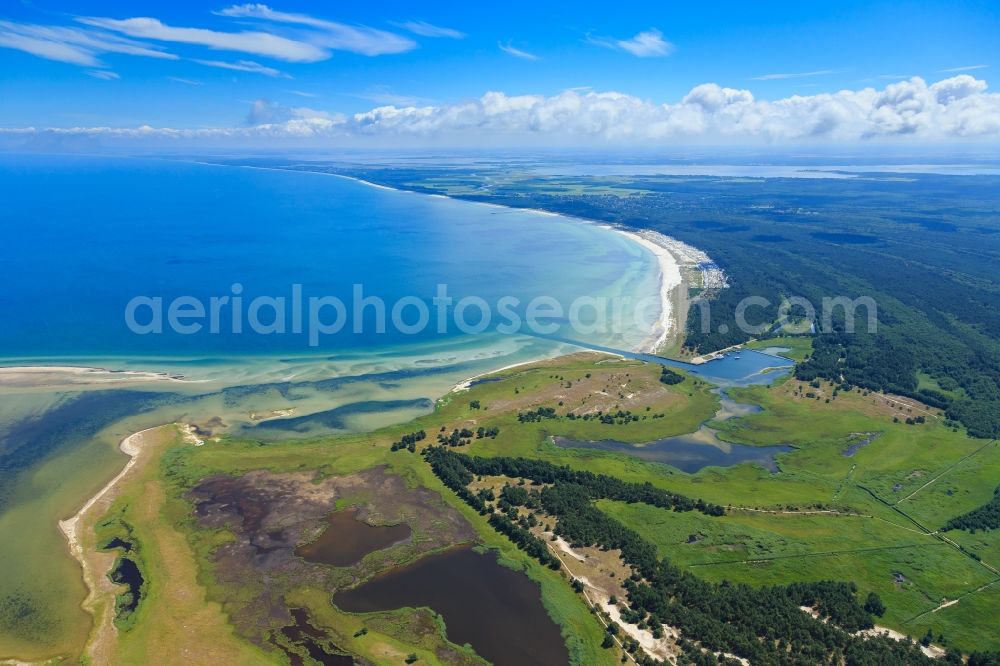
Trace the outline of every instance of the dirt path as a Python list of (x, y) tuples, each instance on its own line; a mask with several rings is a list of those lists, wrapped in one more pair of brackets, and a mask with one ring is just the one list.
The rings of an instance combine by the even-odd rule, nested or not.
[(878, 520), (894, 526), (917, 534), (933, 536), (935, 534), (905, 526), (875, 515), (846, 512), (834, 510), (809, 510), (801, 511), (760, 509), (748, 507), (732, 507), (731, 511), (741, 511), (779, 515), (830, 515)]
[(736, 564), (756, 564), (776, 560), (831, 556), (883, 551), (941, 546), (938, 542), (927, 544), (905, 544), (901, 545), (826, 551), (788, 554), (737, 560), (721, 560), (688, 564), (689, 568)]
[[(579, 579), (585, 585), (582, 593), (587, 604), (592, 607), (599, 607), (598, 603), (588, 593), (588, 588), (594, 589), (586, 579)], [(548, 546), (550, 551), (560, 562), (563, 568), (574, 578), (576, 578), (559, 552), (560, 549), (554, 548), (549, 544)], [(624, 650), (624, 645), (617, 636), (613, 636), (614, 642), (623, 652), (633, 664), (637, 664), (636, 660), (628, 652)], [(599, 621), (603, 627), (607, 628), (609, 625), (599, 613), (594, 615)]]
[[(875, 625), (870, 629), (862, 630), (854, 633), (855, 636), (866, 638), (882, 636), (890, 638), (899, 642), (911, 642), (911, 638), (900, 632), (883, 626)], [(946, 651), (937, 646), (933, 645), (924, 646), (920, 645), (920, 649), (923, 654), (931, 658), (940, 659), (946, 655)], [(821, 618), (815, 608), (807, 606), (800, 606), (800, 610), (827, 624), (827, 619)]]
[(772, 510), (738, 506), (733, 506), (732, 510), (771, 514), (794, 515), (818, 515), (822, 514), (861, 517), (872, 517), (862, 514), (832, 510)]
[(939, 418), (937, 415), (919, 406), (915, 403), (911, 403), (901, 399), (891, 397), (885, 394), (872, 394), (889, 403), (899, 405), (908, 409), (912, 409), (937, 419)]
[[(871, 629), (860, 631), (856, 635), (866, 637), (885, 636), (899, 642), (908, 642), (912, 639), (900, 632), (884, 627), (877, 625)], [(935, 659), (940, 659), (946, 655), (945, 650), (932, 644), (927, 646), (919, 645), (921, 652), (926, 656)]]
[(967, 460), (973, 457), (990, 446), (995, 445), (997, 440), (993, 440), (965, 456), (946, 468), (934, 477), (905, 497), (896, 502), (897, 505), (905, 501), (910, 499), (921, 491), (934, 483), (950, 471)]
[(965, 593), (954, 599), (945, 601), (933, 609), (926, 611), (904, 621), (903, 624), (908, 624), (928, 615), (939, 612), (944, 609), (957, 604), (964, 599), (970, 596), (993, 586), (1000, 582), (1000, 577)]

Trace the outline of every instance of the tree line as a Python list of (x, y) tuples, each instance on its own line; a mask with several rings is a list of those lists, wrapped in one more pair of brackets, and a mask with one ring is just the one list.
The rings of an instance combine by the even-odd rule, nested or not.
[(453, 452), (442, 452), (436, 449), (428, 459), (432, 461), (443, 455), (454, 456), (458, 466), (475, 475), (508, 476), (514, 478), (521, 478), (541, 483), (569, 482), (586, 488), (591, 499), (608, 499), (630, 503), (641, 502), (653, 506), (679, 511), (696, 510), (711, 516), (722, 516), (726, 512), (722, 506), (705, 502), (701, 499), (692, 499), (678, 493), (655, 487), (650, 482), (638, 483), (624, 481), (612, 476), (585, 471), (574, 470), (568, 466), (533, 459), (498, 456), (494, 457), (471, 456)]
[(395, 442), (391, 446), (391, 450), (395, 451), (403, 449), (407, 449), (411, 452), (415, 452), (416, 443), (425, 439), (426, 437), (426, 433), (423, 429), (415, 432), (404, 435), (401, 439)]
[[(546, 485), (539, 496), (543, 510), (557, 519), (554, 531), (574, 544), (621, 550), (622, 559), (634, 572), (623, 584), (629, 597), (622, 612), (624, 621), (651, 627), (673, 626), (683, 634), (679, 645), (690, 664), (729, 663), (712, 653), (733, 654), (756, 664), (792, 666), (823, 664), (855, 666), (900, 666), (941, 664), (924, 656), (916, 644), (879, 637), (860, 638), (853, 633), (873, 626), (872, 616), (886, 612), (879, 596), (870, 593), (862, 604), (853, 582), (823, 581), (757, 588), (742, 584), (708, 582), (658, 556), (655, 547), (631, 529), (599, 510), (593, 500), (603, 498), (625, 501), (650, 501), (653, 505), (676, 510), (700, 510), (710, 515), (721, 515), (723, 510), (676, 494), (588, 472), (578, 472), (542, 461), (510, 457), (484, 458), (465, 455), (440, 447), (428, 447), (423, 454), (442, 482), (483, 515), (490, 514), (489, 524), (549, 567), (553, 559), (542, 541), (515, 519), (516, 507), (532, 501), (536, 492), (508, 484), (501, 492), (500, 502), (507, 506), (507, 512), (494, 511), (466, 487), (478, 474), (527, 479)], [(950, 651), (944, 663), (962, 664), (961, 655)], [(977, 666), (993, 665), (991, 655), (977, 655)], [(799, 606), (808, 606), (818, 614), (819, 620), (802, 611)], [(639, 663), (654, 663), (650, 657), (637, 653)]]
[(666, 385), (674, 385), (682, 383), (686, 377), (664, 366), (663, 365), (659, 379), (660, 382)]
[(989, 502), (982, 506), (948, 521), (942, 530), (964, 530), (974, 532), (981, 529), (986, 531), (1000, 528), (1000, 485), (995, 490), (993, 496)]

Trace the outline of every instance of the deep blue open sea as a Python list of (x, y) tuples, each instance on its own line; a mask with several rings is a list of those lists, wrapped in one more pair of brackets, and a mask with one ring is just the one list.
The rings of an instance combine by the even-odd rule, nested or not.
[[(608, 229), (559, 217), (378, 188), (330, 175), (147, 159), (16, 155), (0, 157), (0, 191), (4, 289), (0, 296), (0, 356), (106, 356), (285, 353), (352, 350), (417, 343), (462, 335), (450, 313), (442, 333), (432, 301), (441, 283), (456, 301), (465, 296), (481, 297), (492, 309), (491, 330), (501, 321), (496, 305), (503, 296), (518, 298), (520, 315), (532, 297), (552, 296), (566, 307), (578, 296), (653, 296), (657, 277), (654, 259), (648, 252)], [(207, 315), (199, 332), (183, 334), (169, 330), (168, 307), (178, 296), (197, 301), (208, 311), (211, 297), (241, 296), (242, 333), (233, 333), (232, 301), (219, 307), (219, 333), (211, 332)], [(336, 297), (348, 307), (346, 325), (336, 334), (318, 334), (319, 348), (309, 347), (309, 297)], [(248, 305), (258, 296), (284, 298), (284, 333), (249, 333)], [(135, 297), (159, 298), (164, 333), (137, 335), (126, 326), (126, 305)], [(418, 332), (402, 331), (392, 325), (391, 306), (406, 297), (421, 299), (432, 316), (427, 327)], [(377, 296), (386, 302), (386, 331), (379, 332), (375, 307), (364, 308), (360, 333), (355, 328), (354, 290), (357, 283), (365, 296)], [(629, 329), (616, 336), (597, 334), (594, 340), (622, 347), (637, 344), (640, 334)], [(302, 333), (294, 333), (293, 291), (298, 283), (302, 294)], [(137, 323), (153, 324), (153, 308), (144, 299), (134, 312)], [(256, 319), (265, 324), (273, 322), (275, 309), (263, 303)], [(480, 322), (479, 306), (467, 308), (463, 320), (474, 326)], [(402, 310), (405, 325), (419, 323), (416, 305)], [(332, 324), (336, 310), (324, 307), (319, 318)]]

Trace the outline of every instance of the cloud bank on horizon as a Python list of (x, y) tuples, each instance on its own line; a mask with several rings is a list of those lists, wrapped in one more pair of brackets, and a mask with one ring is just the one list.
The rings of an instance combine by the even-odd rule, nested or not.
[(237, 140), (279, 143), (283, 139), (318, 143), (357, 142), (373, 138), (408, 139), (407, 144), (473, 145), (520, 139), (538, 144), (647, 144), (654, 142), (750, 143), (755, 142), (851, 142), (910, 139), (929, 142), (962, 139), (1000, 139), (1000, 94), (987, 92), (987, 83), (965, 73), (930, 84), (918, 77), (883, 87), (758, 101), (749, 90), (722, 87), (713, 83), (698, 85), (677, 103), (656, 103), (623, 93), (568, 90), (556, 95), (511, 95), (490, 91), (479, 98), (437, 106), (385, 105), (351, 115), (327, 112), (303, 107), (287, 107), (257, 99), (242, 126), (191, 129), (143, 126), (136, 128), (89, 127), (0, 129), (7, 138), (43, 136), (96, 137), (121, 140), (216, 141)]
[(919, 77), (888, 85), (881, 91), (871, 88), (757, 101), (749, 90), (722, 87), (713, 83), (698, 85), (676, 104), (658, 104), (623, 93), (566, 91), (551, 97), (536, 95), (509, 96), (498, 92), (488, 92), (479, 99), (442, 106), (378, 107), (339, 123), (331, 122), (312, 127), (302, 125), (268, 126), (268, 131), (345, 131), (357, 134), (383, 134), (437, 136), (471, 132), (493, 135), (533, 135), (640, 142), (684, 139), (782, 142), (808, 140), (855, 141), (897, 137), (909, 137), (926, 140), (1000, 136), (1000, 94), (987, 93), (987, 83), (968, 75), (959, 75), (929, 85)]

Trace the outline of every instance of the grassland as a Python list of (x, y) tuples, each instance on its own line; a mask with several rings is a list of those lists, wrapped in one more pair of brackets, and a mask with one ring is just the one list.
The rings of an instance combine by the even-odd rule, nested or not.
[(750, 349), (762, 350), (776, 347), (785, 349), (780, 355), (796, 361), (802, 361), (812, 352), (811, 338), (802, 336), (780, 336), (765, 339), (752, 341), (745, 344), (745, 348)]
[(139, 462), (122, 483), (113, 490), (114, 498), (103, 515), (85, 516), (81, 528), (89, 560), (94, 566), (109, 569), (118, 556), (102, 548), (115, 537), (130, 544), (128, 556), (136, 561), (144, 579), (139, 602), (135, 612), (126, 617), (114, 617), (115, 598), (124, 588), (101, 581), (90, 605), (96, 619), (95, 628), (84, 660), (92, 663), (234, 663), (253, 664), (268, 663), (268, 659), (251, 645), (236, 638), (219, 604), (206, 598), (206, 590), (198, 581), (197, 563), (185, 537), (177, 528), (159, 471), (163, 455), (184, 445), (180, 433), (173, 426), (166, 426), (153, 436), (145, 438)]
[[(668, 388), (658, 381), (658, 368), (628, 361), (584, 355), (507, 372), (504, 382), (488, 383), (443, 398), (434, 413), (410, 423), (359, 436), (270, 445), (227, 438), (198, 447), (176, 441), (157, 452), (142, 474), (127, 478), (125, 490), (103, 518), (98, 536), (103, 543), (118, 535), (138, 543), (136, 554), (147, 585), (134, 618), (118, 626), (117, 654), (140, 660), (163, 656), (190, 657), (204, 648), (211, 660), (227, 656), (247, 663), (281, 658), (233, 635), (233, 626), (221, 620), (237, 605), (249, 603), (256, 586), (251, 580), (237, 587), (222, 581), (214, 560), (217, 548), (233, 539), (227, 530), (204, 530), (195, 523), (192, 504), (186, 494), (197, 482), (218, 473), (239, 476), (260, 469), (272, 474), (314, 472), (320, 477), (342, 477), (381, 466), (413, 488), (429, 488), (444, 497), (475, 530), (477, 542), (496, 551), (504, 563), (525, 573), (538, 584), (547, 611), (561, 628), (575, 663), (611, 663), (612, 655), (600, 648), (603, 631), (561, 575), (532, 561), (444, 488), (418, 456), (405, 452), (390, 452), (390, 443), (421, 427), (431, 432), (486, 423), (500, 427), (497, 439), (477, 440), (502, 450), (546, 448), (547, 431), (538, 424), (519, 424), (516, 412), (542, 403), (584, 409), (635, 408), (637, 413), (664, 414), (620, 426), (580, 420), (571, 432), (582, 437), (615, 436), (637, 441), (691, 430), (714, 412), (717, 398), (702, 384)], [(333, 641), (376, 663), (398, 663), (398, 655), (418, 654), (424, 663), (463, 663), (471, 658), (467, 649), (447, 643), (445, 630), (412, 609), (363, 618), (339, 611), (329, 603), (329, 595), (309, 585), (290, 585), (285, 592), (286, 603), (308, 606), (312, 620), (330, 631)], [(181, 639), (195, 618), (203, 618), (205, 646)], [(377, 573), (380, 561), (376, 554), (366, 559), (362, 577)], [(337, 504), (365, 502), (364, 492), (338, 498)], [(368, 629), (362, 640), (353, 637), (362, 625)], [(482, 408), (472, 408), (470, 395), (479, 398)], [(609, 390), (613, 387), (624, 390), (621, 396)]]
[[(203, 479), (220, 474), (239, 476), (263, 470), (270, 474), (316, 474), (317, 483), (378, 468), (404, 480), (406, 488), (431, 490), (474, 529), (474, 541), (497, 552), (504, 563), (536, 581), (547, 611), (562, 630), (574, 664), (616, 663), (621, 654), (600, 648), (603, 630), (562, 575), (525, 556), (441, 484), (417, 454), (389, 449), (402, 435), (424, 429), (430, 443), (441, 430), (498, 426), (496, 438), (473, 439), (464, 449), (479, 455), (514, 455), (541, 459), (662, 487), (730, 507), (725, 517), (669, 512), (645, 506), (601, 502), (601, 507), (655, 543), (661, 554), (707, 579), (765, 585), (817, 579), (853, 580), (862, 592), (877, 591), (889, 609), (880, 623), (918, 637), (930, 629), (964, 650), (1000, 650), (1000, 640), (989, 627), (998, 604), (1000, 541), (994, 534), (947, 533), (952, 544), (933, 533), (949, 518), (985, 502), (1000, 477), (1000, 451), (994, 443), (956, 433), (930, 410), (923, 424), (906, 425), (905, 419), (925, 408), (915, 403), (794, 381), (731, 391), (736, 400), (762, 405), (762, 412), (717, 424), (726, 440), (761, 445), (792, 444), (795, 450), (780, 457), (778, 475), (751, 465), (705, 469), (695, 475), (621, 454), (557, 448), (547, 441), (550, 435), (636, 442), (690, 432), (714, 413), (718, 400), (707, 385), (692, 376), (674, 387), (659, 383), (659, 367), (604, 356), (576, 355), (498, 373), (499, 378), (441, 398), (433, 412), (412, 422), (361, 435), (278, 444), (224, 438), (196, 448), (178, 441), (168, 443), (143, 475), (132, 478), (105, 517), (105, 529), (126, 523), (141, 548), (141, 565), (148, 589), (133, 620), (119, 627), (118, 653), (140, 660), (163, 655), (189, 658), (204, 646), (207, 654), (248, 663), (281, 661), (279, 653), (234, 631), (233, 610), (255, 602), (256, 580), (235, 586), (218, 567), (217, 550), (235, 539), (231, 528), (207, 529), (194, 518), (190, 490)], [(281, 582), (282, 604), (306, 608), (335, 644), (375, 663), (399, 663), (401, 656), (416, 653), (423, 663), (474, 663), (477, 658), (466, 648), (448, 643), (446, 627), (428, 611), (409, 609), (361, 616), (342, 612), (329, 602), (329, 591), (307, 580)], [(389, 554), (371, 554), (351, 575), (360, 581), (411, 556), (391, 549)], [(565, 416), (600, 411), (629, 410), (639, 419), (615, 425)], [(562, 417), (522, 423), (517, 414), (549, 406)], [(361, 492), (337, 498), (336, 506), (372, 502), (371, 496)], [(799, 338), (780, 343), (801, 356), (809, 352)], [(194, 622), (201, 628), (197, 646), (185, 634)], [(864, 436), (870, 442), (845, 455)]]
[[(929, 630), (963, 649), (997, 650), (1000, 639), (984, 625), (981, 613), (995, 600), (1000, 549), (995, 535), (949, 532), (946, 536), (981, 558), (981, 563), (934, 534), (949, 518), (984, 503), (992, 494), (1000, 474), (1000, 451), (994, 441), (971, 438), (946, 426), (934, 411), (909, 401), (856, 391), (836, 393), (828, 383), (818, 388), (791, 380), (773, 386), (733, 390), (733, 398), (762, 405), (762, 413), (719, 424), (727, 440), (760, 444), (789, 443), (798, 449), (780, 458), (781, 473), (752, 487), (746, 481), (747, 470), (703, 472), (672, 488), (691, 493), (697, 486), (706, 498), (735, 507), (723, 518), (713, 519), (694, 514), (674, 514), (651, 508), (610, 504), (604, 508), (657, 544), (662, 554), (693, 569), (704, 578), (762, 585), (804, 580), (833, 579), (855, 580), (862, 592), (876, 591), (889, 607), (882, 624), (917, 637)], [(927, 410), (926, 423), (907, 426), (904, 419)], [(849, 456), (844, 454), (861, 439), (872, 439)]]

